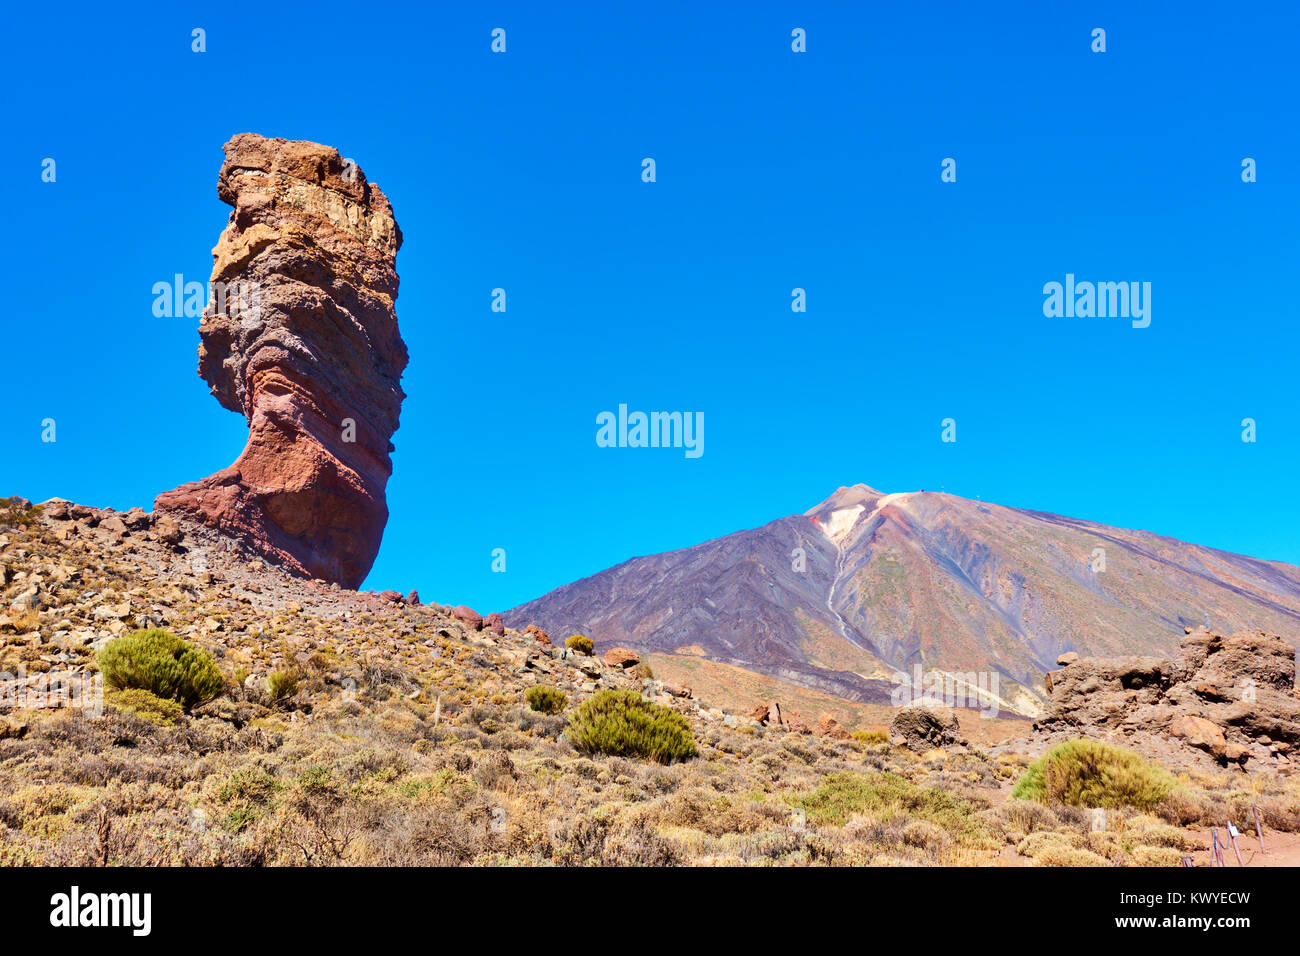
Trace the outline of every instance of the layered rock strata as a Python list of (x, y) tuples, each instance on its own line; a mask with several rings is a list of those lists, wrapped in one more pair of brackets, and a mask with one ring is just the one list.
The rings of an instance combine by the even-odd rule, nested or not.
[(399, 382), (408, 359), (394, 309), (399, 287), (394, 258), (403, 240), (388, 199), (356, 165), (329, 146), (244, 133), (228, 141), (218, 180), (218, 196), (234, 209), (215, 249), (209, 303), (200, 324), (199, 373), (222, 406), (245, 415), (250, 429), (246, 447), (232, 465), (208, 477), (157, 496), (155, 510), (211, 526), (289, 570), (356, 589), (374, 562), (388, 515), (385, 494), (403, 393)]

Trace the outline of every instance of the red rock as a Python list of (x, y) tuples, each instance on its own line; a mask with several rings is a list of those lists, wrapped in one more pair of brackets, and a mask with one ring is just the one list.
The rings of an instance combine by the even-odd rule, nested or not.
[(499, 635), (504, 635), (505, 631), (505, 625), (502, 616), (496, 612), (491, 612), (483, 622), (483, 627)]
[(850, 739), (850, 734), (838, 722), (833, 716), (824, 713), (819, 716), (817, 724), (817, 734), (828, 737), (835, 739)]
[(175, 520), (163, 514), (154, 521), (154, 532), (163, 543), (173, 547), (181, 542), (183, 535), (182, 530)]
[(1250, 752), (1248, 748), (1238, 743), (1228, 742), (1225, 747), (1224, 758), (1227, 762), (1243, 765), (1250, 759)]
[(483, 618), (475, 611), (465, 606), (457, 606), (452, 609), (452, 616), (473, 628), (476, 632), (483, 629)]
[(806, 735), (812, 734), (812, 728), (805, 722), (795, 714), (791, 713), (787, 715), (785, 723), (786, 728), (791, 732)]
[(58, 498), (53, 498), (41, 503), (42, 512), (45, 517), (57, 520), (67, 520), (71, 518), (71, 510), (72, 504), (64, 499)]
[(627, 648), (615, 647), (605, 652), (602, 658), (605, 664), (614, 667), (629, 668), (639, 663), (640, 659), (636, 653)]
[(1228, 700), (1217, 688), (1210, 684), (1202, 682), (1196, 684), (1193, 688), (1193, 692), (1199, 696), (1216, 702), (1220, 702)]
[(403, 598), (400, 592), (389, 589), (378, 592), (377, 596), (382, 601), (388, 603), (403, 603)]
[(411, 606), (419, 606), (421, 602), (418, 591), (412, 589), (404, 599), (404, 603)]
[(388, 516), (384, 491), (392, 470), (390, 437), (397, 427), (403, 394), (399, 381), (408, 359), (393, 306), (399, 290), (394, 258), (403, 241), (388, 200), (355, 165), (345, 165), (337, 150), (313, 143), (266, 138), (246, 132), (227, 142), (217, 195), (235, 209), (214, 251), (213, 296), (200, 324), (199, 371), (222, 406), (245, 415), (250, 428), (247, 446), (230, 467), (158, 496), (155, 509), (203, 522), (295, 573), (357, 588), (372, 566)]
[(1183, 715), (1173, 719), (1168, 730), (1175, 737), (1183, 738), (1188, 745), (1202, 749), (1219, 758), (1226, 758), (1227, 746), (1224, 730), (1211, 721), (1202, 717), (1191, 715)]
[(118, 515), (114, 514), (101, 520), (98, 526), (102, 529), (117, 535), (123, 535), (127, 533), (127, 527), (124, 521)]

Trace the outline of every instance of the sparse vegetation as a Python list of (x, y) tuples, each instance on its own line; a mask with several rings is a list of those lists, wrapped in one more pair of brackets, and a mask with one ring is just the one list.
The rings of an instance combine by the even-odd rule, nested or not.
[(665, 764), (688, 759), (699, 755), (687, 720), (675, 711), (646, 701), (635, 691), (608, 691), (598, 692), (580, 706), (571, 719), (568, 733), (570, 739), (578, 749), (585, 752), (649, 758)]
[(267, 677), (267, 692), (271, 700), (275, 702), (281, 702), (291, 697), (297, 692), (300, 678), (297, 672), (292, 670), (270, 672)]
[(568, 696), (555, 688), (539, 685), (528, 689), (525, 696), (530, 709), (536, 712), (552, 715), (561, 713), (568, 704)]
[(982, 844), (990, 842), (984, 827), (973, 815), (974, 808), (969, 802), (937, 788), (922, 788), (896, 773), (876, 773), (840, 772), (827, 775), (816, 789), (799, 800), (797, 805), (805, 810), (810, 820), (842, 826), (857, 816), (882, 824), (901, 820), (904, 824), (918, 820), (938, 827), (952, 837), (968, 844)]
[(176, 700), (160, 698), (148, 690), (141, 688), (133, 688), (123, 690), (113, 691), (105, 695), (105, 702), (109, 706), (134, 715), (160, 726), (172, 726), (183, 713), (183, 706)]
[(42, 508), (38, 505), (31, 505), (19, 497), (0, 498), (0, 528), (10, 528), (32, 525), (42, 515)]
[(142, 689), (161, 699), (177, 701), (188, 709), (216, 697), (222, 692), (225, 682), (210, 654), (187, 643), (170, 632), (159, 628), (151, 628), (118, 638), (107, 643), (99, 653), (97, 663), (107, 686), (114, 690)]
[[(189, 708), (146, 687), (107, 688), (102, 717), (68, 707), (0, 713), (0, 865), (667, 865), (784, 866), (999, 865), (1175, 865), (1186, 852), (1203, 864), (1208, 828), (1232, 822), (1249, 836), (1254, 804), (1266, 833), (1300, 830), (1300, 783), (1266, 769), (1181, 771), (1176, 787), (1150, 809), (1108, 808), (1101, 833), (1095, 812), (1066, 803), (1002, 798), (1032, 760), (1016, 747), (915, 752), (887, 746), (879, 712), (835, 713), (854, 739), (796, 733), (742, 716), (775, 695), (749, 686), (730, 700), (718, 698), (719, 683), (677, 661), (654, 662), (667, 680), (695, 688), (693, 696), (641, 698), (641, 669), (602, 668), (594, 691), (591, 661), (574, 653), (559, 659), (529, 635), (475, 632), (438, 611), (383, 606), (346, 591), (318, 590), (224, 552), (208, 552), (213, 581), (179, 569), (172, 552), (134, 532), (129, 559), (116, 551), (118, 531), (79, 526), (71, 549), (55, 534), (66, 525), (43, 515), (0, 542), (10, 602), (37, 574), (44, 583), (38, 607), (0, 607), (0, 672), (23, 665), (30, 675), (95, 664), (94, 642), (145, 612), (174, 622), (168, 653), (202, 643), (233, 686), (230, 693)], [(275, 701), (280, 672), (297, 676), (293, 715)], [(821, 710), (793, 696), (784, 710), (809, 717)], [(534, 702), (562, 698), (563, 711), (534, 710)], [(111, 834), (98, 829), (105, 809), (112, 814)]]
[(565, 643), (567, 647), (585, 655), (591, 655), (594, 650), (594, 644), (591, 639), (583, 635), (578, 634), (570, 636)]
[(871, 745), (876, 745), (887, 744), (889, 741), (889, 736), (886, 730), (877, 729), (856, 731), (851, 735), (852, 739), (860, 743)]
[(1167, 771), (1129, 751), (1096, 741), (1080, 739), (1058, 744), (1030, 766), (1013, 788), (1012, 797), (1050, 804), (1059, 803), (1080, 807), (1111, 808), (1127, 806), (1145, 810), (1160, 804), (1173, 791), (1176, 781)]

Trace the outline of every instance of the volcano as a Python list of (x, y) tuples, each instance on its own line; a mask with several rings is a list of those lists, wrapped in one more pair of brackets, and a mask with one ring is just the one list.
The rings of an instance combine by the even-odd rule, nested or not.
[(584, 633), (601, 646), (625, 646), (644, 653), (704, 658), (854, 701), (889, 704), (903, 677), (917, 671), (993, 675), (1000, 709), (1036, 716), (1044, 700), (1043, 676), (1066, 651), (1088, 656), (1175, 653), (1187, 625), (1206, 625), (1227, 632), (1256, 627), (1288, 636), (1300, 635), (1300, 567), (1243, 556), (1150, 533), (931, 492), (884, 493), (862, 484), (841, 488), (809, 510), (684, 549), (630, 560), (551, 592), (505, 613), (510, 626), (539, 625), (552, 634)]

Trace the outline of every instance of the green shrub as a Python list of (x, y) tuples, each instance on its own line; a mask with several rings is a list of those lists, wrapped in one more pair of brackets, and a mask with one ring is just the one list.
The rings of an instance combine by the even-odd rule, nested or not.
[(160, 698), (177, 701), (188, 709), (219, 696), (224, 687), (224, 679), (210, 655), (163, 629), (153, 628), (126, 635), (109, 642), (98, 652), (97, 662), (106, 684), (112, 690), (143, 689)]
[(577, 651), (586, 655), (591, 655), (594, 650), (594, 644), (592, 640), (584, 635), (572, 635), (566, 641), (566, 647)]
[(115, 709), (127, 712), (159, 726), (171, 726), (183, 712), (182, 704), (174, 700), (161, 698), (141, 687), (111, 692), (105, 696), (105, 702)]
[(1083, 807), (1113, 808), (1127, 806), (1148, 810), (1166, 798), (1175, 786), (1175, 779), (1162, 768), (1129, 751), (1096, 741), (1077, 739), (1058, 744), (1030, 766), (1012, 790), (1012, 797), (1050, 804), (1059, 803)]
[(841, 826), (858, 815), (880, 820), (923, 820), (938, 826), (966, 845), (983, 845), (991, 839), (975, 815), (976, 808), (970, 802), (938, 788), (923, 788), (894, 773), (866, 773), (843, 771), (826, 775), (817, 788), (797, 801), (812, 822)]
[(539, 685), (528, 689), (525, 696), (529, 707), (534, 711), (552, 715), (561, 713), (567, 705), (568, 699), (564, 693), (554, 688)]
[(267, 683), (268, 694), (272, 701), (278, 702), (293, 696), (297, 692), (299, 681), (298, 674), (294, 671), (277, 671), (269, 674), (266, 679)]
[(683, 716), (672, 710), (646, 701), (637, 692), (604, 690), (597, 693), (579, 706), (571, 718), (568, 733), (570, 740), (582, 752), (649, 758), (665, 764), (698, 756), (698, 750), (691, 733), (690, 725)]

